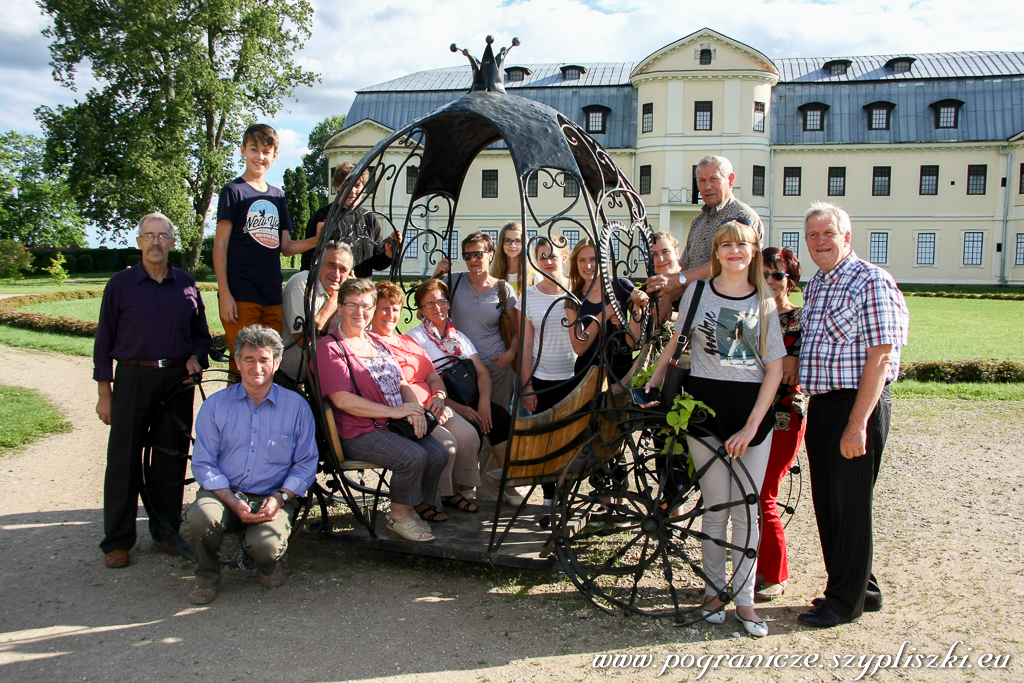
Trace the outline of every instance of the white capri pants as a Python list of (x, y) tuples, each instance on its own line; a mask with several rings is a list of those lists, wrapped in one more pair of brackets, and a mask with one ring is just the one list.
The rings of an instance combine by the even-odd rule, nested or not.
[[(731, 465), (718, 458), (695, 438), (686, 437), (695, 468), (699, 470), (712, 459), (716, 460), (699, 480), (705, 509), (714, 505), (741, 500), (741, 492), (734, 477), (730, 473)], [(755, 497), (753, 505), (746, 505), (752, 525), (747, 547), (758, 548), (760, 541), (758, 519), (760, 508), (760, 491), (765, 475), (771, 448), (772, 436), (770, 431), (764, 441), (756, 447), (748, 447), (741, 460), (755, 483)], [(705, 512), (702, 518), (702, 531), (713, 539), (726, 540), (726, 531), (732, 511), (732, 537), (735, 545), (744, 545), (747, 535), (747, 517), (741, 504), (718, 511)], [(710, 582), (704, 589), (707, 596), (716, 596), (726, 585), (726, 549), (712, 541), (702, 540), (703, 569)], [(741, 586), (733, 586), (734, 603), (738, 606), (754, 606), (754, 584), (756, 576), (756, 559), (747, 559), (743, 550), (733, 550), (734, 577), (745, 580)], [(750, 483), (737, 465), (736, 475), (746, 488)], [(712, 437), (702, 437), (717, 448), (722, 443)]]

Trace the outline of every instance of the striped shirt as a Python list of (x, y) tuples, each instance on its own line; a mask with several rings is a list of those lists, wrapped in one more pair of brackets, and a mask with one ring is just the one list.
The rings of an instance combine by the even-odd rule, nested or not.
[(804, 291), (803, 336), (799, 367), (800, 383), (804, 391), (812, 395), (825, 393), (833, 390), (858, 388), (866, 362), (868, 347), (891, 344), (893, 348), (887, 381), (895, 381), (899, 375), (900, 347), (907, 345), (909, 317), (904, 298), (891, 276), (885, 271), (860, 259), (852, 252), (827, 274), (820, 270), (808, 283)]

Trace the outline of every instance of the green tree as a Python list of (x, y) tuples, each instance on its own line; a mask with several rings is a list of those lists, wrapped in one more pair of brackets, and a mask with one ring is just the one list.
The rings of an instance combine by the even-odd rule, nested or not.
[(306, 225), (312, 214), (309, 207), (309, 192), (307, 188), (307, 178), (304, 168), (300, 166), (293, 169), (286, 169), (283, 175), (283, 190), (289, 215), (292, 225), (292, 238), (298, 240), (304, 239)]
[(22, 246), (35, 247), (47, 244), (59, 247), (80, 246), (84, 244), (85, 222), (68, 186), (59, 174), (47, 175), (43, 169), (45, 146), (43, 140), (35, 136), (11, 132), (0, 135), (0, 238), (17, 240)]
[(82, 2), (78, 0), (38, 0), (40, 8), (53, 19), (53, 26), (44, 32), (49, 38), (55, 80), (73, 89), (76, 67), (85, 62), (101, 85), (72, 106), (40, 107), (36, 113), (47, 132), (47, 163), (50, 168), (67, 168), (70, 187), (85, 207), (86, 217), (104, 231), (116, 233), (130, 230), (141, 216), (155, 209), (165, 212), (177, 226), (183, 267), (193, 271), (198, 263), (205, 220), (218, 189), (236, 172), (237, 150), (244, 127), (255, 119), (273, 116), (299, 85), (311, 86), (320, 77), (296, 64), (294, 56), (310, 35), (313, 9), (307, 0), (226, 0), (184, 3), (179, 0), (151, 0), (147, 2)]
[(329, 170), (327, 160), (324, 151), (325, 146), (331, 137), (341, 131), (345, 121), (345, 114), (329, 116), (315, 126), (308, 136), (307, 148), (311, 151), (303, 157), (303, 167), (306, 173), (309, 186), (312, 190), (316, 191), (320, 198), (317, 209), (329, 200), (330, 190), (328, 175)]
[(7, 239), (0, 239), (0, 276), (17, 280), (24, 278), (23, 271), (33, 271), (31, 254), (26, 247), (13, 240)]
[(70, 275), (64, 267), (66, 261), (63, 253), (57, 253), (52, 259), (49, 267), (42, 269), (50, 274), (53, 280), (61, 287)]

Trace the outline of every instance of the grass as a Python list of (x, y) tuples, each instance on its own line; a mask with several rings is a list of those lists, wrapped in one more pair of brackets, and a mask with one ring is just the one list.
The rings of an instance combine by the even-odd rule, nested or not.
[[(45, 313), (52, 316), (65, 316), (78, 319), (97, 321), (99, 317), (101, 298), (55, 302), (51, 302), (25, 307), (23, 311)], [(223, 326), (220, 320), (217, 296), (217, 292), (201, 291), (206, 308), (207, 319), (211, 332), (223, 332)]]
[(58, 410), (35, 390), (19, 387), (0, 385), (0, 454), (22, 446), (48, 434), (71, 431), (71, 425)]
[(941, 398), (971, 400), (1011, 400), (1020, 401), (1024, 400), (1024, 383), (962, 383), (948, 384), (937, 382), (922, 382), (909, 380), (894, 383), (891, 387), (891, 396), (898, 398)]
[(0, 325), (0, 344), (5, 344), (9, 346), (58, 353), (66, 355), (91, 357), (93, 353), (94, 340), (90, 338), (68, 336), (38, 331), (21, 329), (6, 325)]

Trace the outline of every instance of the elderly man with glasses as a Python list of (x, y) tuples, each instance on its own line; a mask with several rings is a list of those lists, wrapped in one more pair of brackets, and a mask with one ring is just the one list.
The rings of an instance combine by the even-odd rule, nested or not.
[(120, 568), (130, 564), (129, 552), (136, 542), (136, 517), (140, 493), (149, 515), (149, 533), (168, 555), (178, 554), (169, 542), (176, 534), (180, 522), (188, 443), (193, 417), (193, 391), (178, 392), (171, 404), (159, 412), (159, 423), (154, 425), (152, 457), (146, 477), (147, 488), (143, 487), (142, 449), (146, 426), (156, 415), (160, 401), (169, 388), (192, 381), (188, 378), (208, 366), (207, 356), (211, 341), (203, 299), (191, 275), (168, 264), (168, 255), (175, 245), (173, 226), (165, 215), (153, 212), (139, 221), (137, 242), (142, 255), (139, 263), (112, 276), (104, 290), (94, 350), (94, 378), (98, 384), (97, 415), (110, 429), (104, 487), (104, 538), (100, 545), (108, 568)]

